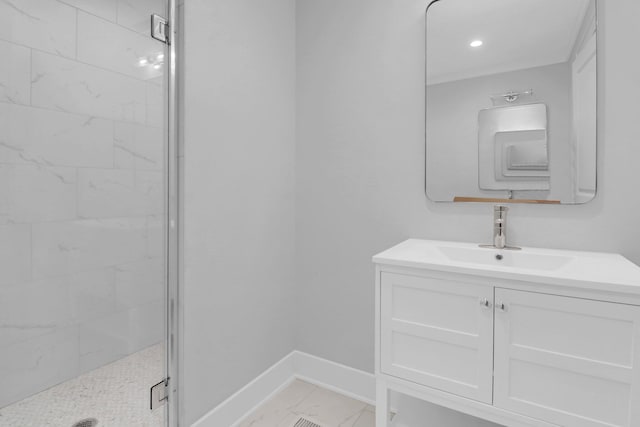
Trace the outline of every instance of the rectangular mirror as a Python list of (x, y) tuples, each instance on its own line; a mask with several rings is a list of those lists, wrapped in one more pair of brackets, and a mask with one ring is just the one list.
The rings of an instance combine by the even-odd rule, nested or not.
[(578, 204), (590, 201), (596, 193), (597, 91), (597, 0), (436, 0), (427, 8), (426, 39), (426, 192), (430, 200), (441, 202), (461, 201)]

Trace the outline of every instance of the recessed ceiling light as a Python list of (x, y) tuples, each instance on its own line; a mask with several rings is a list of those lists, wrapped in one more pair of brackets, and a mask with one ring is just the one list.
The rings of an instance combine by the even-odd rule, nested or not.
[(470, 43), (470, 46), (476, 48), (474, 47), (479, 47), (483, 45), (483, 41), (479, 40), (475, 40)]

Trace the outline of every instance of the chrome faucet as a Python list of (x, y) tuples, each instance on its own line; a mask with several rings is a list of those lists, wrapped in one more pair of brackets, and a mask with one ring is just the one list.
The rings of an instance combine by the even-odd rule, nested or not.
[(499, 249), (503, 249), (507, 247), (507, 219), (508, 207), (501, 205), (495, 205), (494, 208), (493, 231), (493, 244), (495, 248)]
[(508, 207), (503, 205), (494, 205), (493, 230), (493, 237), (492, 244), (488, 245), (480, 245), (481, 247), (505, 250), (519, 250), (520, 248), (507, 245), (507, 219)]

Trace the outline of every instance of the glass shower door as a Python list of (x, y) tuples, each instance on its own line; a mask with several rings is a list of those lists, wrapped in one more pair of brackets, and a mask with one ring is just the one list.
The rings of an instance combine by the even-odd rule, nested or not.
[(166, 285), (167, 143), (167, 45), (150, 37), (150, 14), (166, 15), (168, 0), (0, 0), (0, 229), (0, 426), (71, 426), (84, 420), (86, 426), (165, 426), (165, 408), (149, 410), (149, 387), (166, 377)]

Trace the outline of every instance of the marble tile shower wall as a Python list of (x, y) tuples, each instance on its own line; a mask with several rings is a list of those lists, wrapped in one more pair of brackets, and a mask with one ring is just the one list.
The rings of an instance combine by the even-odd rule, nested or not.
[[(163, 191), (162, 68), (153, 68), (164, 46), (147, 36), (150, 13), (163, 13), (163, 0), (0, 0), (0, 379), (0, 407), (161, 341), (163, 332), (162, 197)], [(150, 64), (142, 67), (139, 59), (149, 57)]]

